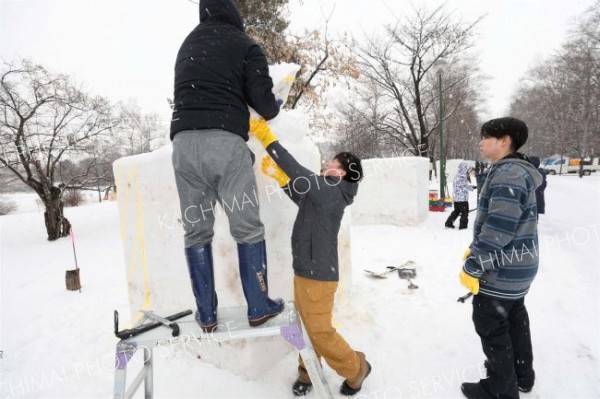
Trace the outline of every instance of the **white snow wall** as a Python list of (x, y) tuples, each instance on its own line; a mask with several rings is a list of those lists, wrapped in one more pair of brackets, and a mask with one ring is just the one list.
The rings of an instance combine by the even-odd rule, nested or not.
[[(196, 310), (184, 254), (183, 228), (181, 224), (179, 202), (171, 160), (172, 148), (170, 144), (154, 152), (120, 159), (113, 164), (116, 182), (130, 303), (132, 314), (132, 322), (140, 317), (138, 309), (151, 309), (163, 316), (186, 309)], [(254, 166), (257, 182), (261, 218), (265, 226), (268, 266), (269, 293), (272, 298), (280, 297), (287, 301), (293, 300), (293, 275), (291, 249), (291, 232), (298, 208), (283, 192), (272, 179), (262, 174), (260, 167), (262, 158), (266, 153), (255, 139), (251, 138), (248, 145), (257, 157)], [(261, 338), (249, 342), (235, 341), (215, 347), (201, 346), (202, 358), (247, 377), (258, 375), (278, 362), (292, 347), (280, 338)], [(245, 305), (238, 269), (237, 247), (230, 235), (227, 218), (219, 207), (216, 214), (213, 250), (215, 277), (220, 307)], [(270, 124), (280, 141), (301, 164), (318, 173), (321, 163), (317, 147), (305, 136), (309, 129), (307, 116), (299, 111), (283, 111)], [(340, 287), (337, 301), (344, 300), (350, 276), (350, 209), (347, 208), (339, 236), (340, 274)], [(283, 65), (272, 67), (270, 72), (275, 82), (284, 80), (295, 66)], [(286, 83), (292, 85), (288, 77)]]
[(396, 158), (381, 158), (367, 159), (362, 161), (364, 177), (360, 184), (359, 189), (352, 208), (352, 224), (389, 224), (401, 226), (414, 226), (420, 224), (428, 215), (428, 187), (429, 159), (421, 157), (398, 157)]

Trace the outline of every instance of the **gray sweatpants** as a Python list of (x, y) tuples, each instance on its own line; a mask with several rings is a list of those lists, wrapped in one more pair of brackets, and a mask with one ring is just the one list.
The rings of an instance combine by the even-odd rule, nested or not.
[[(240, 136), (224, 130), (213, 129), (201, 131), (182, 131), (177, 133), (173, 140), (173, 152), (172, 159), (180, 202), (182, 220), (185, 232), (185, 248), (210, 244), (214, 234), (213, 230), (215, 213), (225, 211), (228, 217), (231, 235), (237, 243), (248, 244), (256, 243), (264, 239), (264, 226), (260, 220), (257, 188), (252, 166), (251, 153), (245, 142)], [(217, 201), (222, 209), (216, 207)]]

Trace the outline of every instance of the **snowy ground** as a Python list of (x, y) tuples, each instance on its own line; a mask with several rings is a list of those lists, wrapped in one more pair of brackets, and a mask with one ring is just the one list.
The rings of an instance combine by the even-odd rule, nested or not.
[[(127, 313), (128, 302), (116, 203), (104, 202), (66, 210), (75, 229), (83, 293), (65, 291), (64, 272), (74, 266), (70, 240), (64, 239), (49, 244), (45, 239), (42, 214), (34, 208), (28, 212), (0, 217), (0, 356), (0, 398), (107, 398), (112, 396), (113, 355), (116, 339), (112, 333), (112, 312), (115, 308)], [(448, 214), (430, 213), (428, 220), (418, 227), (360, 226), (353, 228), (353, 292), (338, 305), (335, 317), (339, 330), (356, 349), (364, 351), (374, 368), (358, 398), (461, 398), (460, 382), (478, 380), (484, 356), (470, 319), (471, 305), (456, 303), (456, 298), (466, 292), (456, 281), (463, 251), (470, 242), (471, 231), (445, 230), (442, 223)], [(600, 398), (600, 176), (585, 178), (550, 176), (546, 195), (548, 215), (542, 215), (539, 226), (541, 251), (540, 272), (526, 300), (531, 320), (537, 378), (534, 390), (522, 398)], [(197, 354), (177, 351), (155, 357), (155, 397), (160, 398), (292, 398), (290, 387), (295, 377), (296, 355), (290, 354), (259, 379), (249, 381), (197, 359)], [(410, 259), (416, 262), (419, 289), (410, 293), (405, 282), (393, 276), (385, 280), (374, 280), (366, 277), (361, 269), (383, 270), (387, 264), (400, 264)], [(341, 379), (325, 366), (325, 375), (336, 398)]]

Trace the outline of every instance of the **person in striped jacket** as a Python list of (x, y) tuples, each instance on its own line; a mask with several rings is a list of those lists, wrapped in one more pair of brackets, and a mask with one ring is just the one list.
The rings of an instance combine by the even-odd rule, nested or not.
[(542, 183), (542, 176), (523, 154), (516, 152), (527, 142), (528, 130), (524, 122), (515, 118), (506, 117), (490, 120), (482, 125), (481, 131), (480, 154), (492, 164), (482, 188), (474, 228), (473, 240), (465, 257), (465, 262), (460, 273), (460, 282), (474, 294), (472, 319), (486, 356), (487, 378), (475, 383), (465, 383), (460, 387), (467, 398), (519, 398), (519, 391), (530, 392), (534, 383), (533, 357), (528, 313), (524, 303), (524, 299), (537, 272), (539, 261), (537, 222), (536, 188)]

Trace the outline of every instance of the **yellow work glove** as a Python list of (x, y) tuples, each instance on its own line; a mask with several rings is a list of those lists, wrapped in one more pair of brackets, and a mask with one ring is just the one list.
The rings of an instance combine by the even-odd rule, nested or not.
[(471, 253), (471, 249), (469, 248), (467, 248), (464, 253), (463, 256), (462, 260), (465, 261), (466, 261), (469, 256)]
[(284, 187), (289, 183), (290, 179), (280, 167), (276, 163), (269, 155), (265, 155), (262, 160), (262, 164), (261, 168), (264, 174), (275, 179), (280, 187)]
[(270, 144), (278, 140), (276, 136), (272, 132), (269, 126), (264, 119), (250, 118), (250, 133), (256, 137), (260, 141), (264, 148), (265, 148)]
[(459, 274), (459, 279), (461, 284), (466, 287), (469, 291), (475, 295), (477, 295), (479, 291), (479, 279), (476, 278), (469, 275), (463, 270), (461, 270)]

